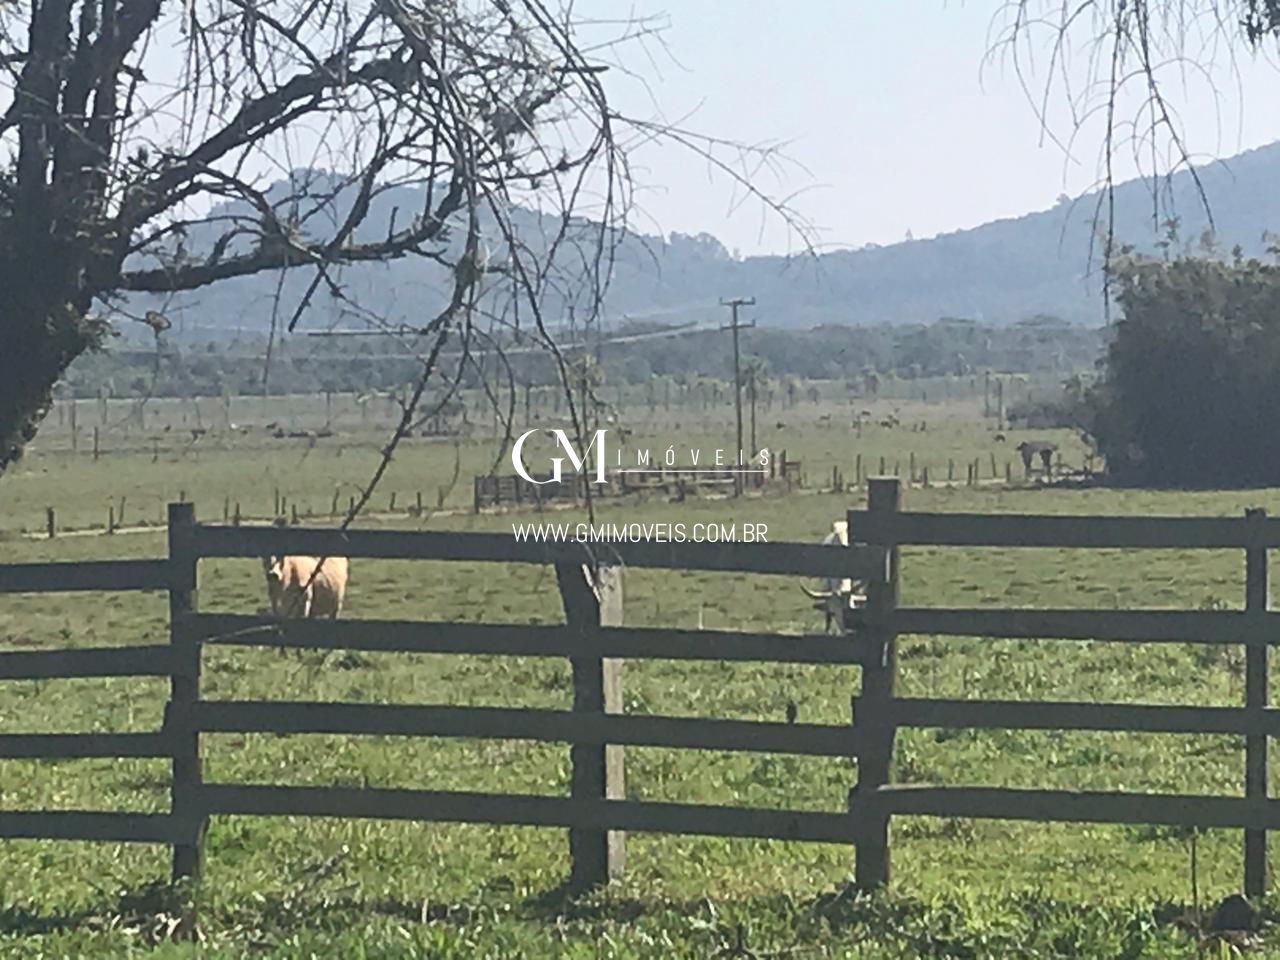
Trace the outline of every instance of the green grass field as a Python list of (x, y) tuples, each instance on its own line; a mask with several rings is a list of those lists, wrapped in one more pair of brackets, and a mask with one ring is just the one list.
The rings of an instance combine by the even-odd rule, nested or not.
[[(145, 431), (127, 426), (126, 402), (111, 403), (103, 421), (102, 456), (94, 461), (89, 440), (90, 403), (82, 400), (77, 453), (71, 452), (69, 418), (51, 419), (19, 469), (4, 476), (0, 535), (44, 531), (48, 507), (54, 509), (59, 529), (105, 528), (110, 512), (122, 526), (163, 523), (165, 505), (183, 495), (200, 505), (204, 518), (218, 519), (239, 505), (244, 517), (271, 518), (279, 495), (304, 515), (327, 517), (336, 502), (341, 511), (367, 484), (395, 421), (381, 404), (366, 424), (351, 412), (349, 398), (334, 401), (332, 422), (337, 435), (321, 439), (273, 439), (265, 425), (312, 430), (325, 424), (324, 397), (282, 397), (269, 405), (260, 400), (238, 400), (236, 425), (249, 432), (232, 432), (219, 418), (215, 401), (152, 400)], [(833, 467), (852, 485), (860, 457), (863, 475), (884, 470), (906, 477), (914, 462), (918, 475), (927, 468), (931, 483), (966, 480), (966, 465), (977, 459), (983, 481), (1022, 476), (1022, 466), (1014, 447), (1020, 439), (1052, 438), (1061, 444), (1064, 464), (1078, 469), (1084, 461), (1081, 443), (1067, 431), (1007, 431), (1008, 442), (996, 442), (994, 421), (982, 419), (982, 397), (945, 402), (847, 398), (839, 385), (825, 384), (823, 398), (783, 409), (780, 403), (757, 414), (756, 446), (801, 462), (809, 489), (830, 488)], [(386, 512), (395, 493), (400, 511), (421, 501), (426, 511), (466, 511), (472, 507), (472, 477), (483, 473), (512, 474), (501, 431), (488, 422), (457, 438), (416, 436), (403, 440), (370, 508)], [(689, 448), (704, 451), (702, 466), (721, 448), (730, 459), (735, 445), (734, 410), (730, 402), (710, 408), (654, 408), (631, 401), (621, 421), (634, 432), (628, 440), (610, 437), (610, 450), (623, 452), (625, 466), (635, 466), (635, 452), (648, 449), (655, 466), (670, 445), (686, 468)], [(545, 402), (527, 423), (520, 411), (511, 431), (562, 423)], [(942, 398), (944, 383), (915, 387), (919, 394)], [(860, 436), (850, 425), (863, 409), (872, 414)], [(877, 421), (893, 413), (903, 422), (888, 430)], [(210, 431), (194, 442), (189, 431), (198, 421)], [(751, 446), (748, 422), (743, 443)]]
[[(210, 827), (199, 903), (204, 941), (198, 949), (164, 942), (164, 916), (174, 910), (166, 849), (14, 840), (0, 844), (0, 957), (416, 957), (1180, 957), (1228, 955), (1224, 944), (1199, 945), (1171, 922), (1192, 903), (1188, 842), (1167, 829), (901, 818), (893, 823), (894, 884), (886, 895), (865, 898), (845, 892), (854, 854), (841, 846), (631, 834), (626, 878), (607, 891), (570, 903), (554, 896), (569, 867), (564, 830), (297, 819), (217, 818)], [(922, 637), (902, 638), (899, 689), (903, 696), (1063, 699), (1141, 703), (1241, 704), (1243, 656), (1232, 648)], [(153, 513), (181, 487), (204, 519), (220, 520), (225, 497), (271, 505), (272, 485), (326, 510), (336, 484), (355, 484), (373, 469), (374, 446), (213, 450), (152, 464), (147, 455), (100, 459), (39, 448), (17, 474), (0, 480), (7, 533), (38, 526), (50, 503), (74, 526), (98, 522), (103, 503), (124, 493), (139, 511)], [(914, 605), (1192, 608), (1243, 603), (1243, 556), (1227, 552), (908, 549), (903, 552), (903, 603)], [(896, 770), (899, 781), (1241, 794), (1244, 774), (1240, 737), (928, 730), (899, 733)], [(565, 793), (569, 748), (520, 742), (230, 735), (204, 739), (208, 780)], [(276, 653), (232, 648), (204, 654), (205, 697), (568, 707), (571, 695), (568, 663), (518, 658)], [(627, 712), (779, 720), (792, 699), (802, 721), (847, 723), (856, 668), (631, 661), (623, 677)], [(354, 561), (348, 616), (546, 622), (561, 618), (553, 570), (537, 567)], [(628, 748), (627, 796), (640, 799), (842, 810), (856, 773), (849, 763), (812, 758)], [(627, 624), (803, 632), (821, 629), (820, 617), (790, 578), (632, 571), (624, 583)], [(0, 649), (165, 642), (168, 610), (163, 596), (27, 595), (0, 598)], [(1198, 494), (961, 486), (908, 491), (906, 509), (1068, 513), (1238, 515), (1248, 505), (1280, 510), (1280, 490)], [(0, 731), (154, 730), (168, 692), (164, 681), (109, 679), (0, 684)], [(164, 810), (169, 800), (165, 761), (4, 761), (0, 807)], [(803, 458), (813, 486), (836, 463), (851, 478), (853, 455), (927, 461), (1013, 455), (968, 408), (927, 406), (928, 432), (867, 430), (861, 441), (813, 422), (787, 430), (789, 456)], [(601, 504), (597, 520), (766, 522), (770, 539), (816, 541), (860, 495), (811, 492), (761, 498)], [(36, 540), (11, 535), (2, 545), (5, 561), (163, 555), (162, 534)], [(251, 561), (206, 561), (201, 568), (201, 608), (251, 613), (266, 602), (259, 565)], [(1239, 888), (1240, 832), (1211, 830), (1197, 841), (1197, 896), (1208, 905)], [(453, 470), (451, 444), (415, 440), (397, 460), (383, 490), (430, 490)], [(396, 522), (395, 526), (501, 531), (532, 516), (469, 515), (469, 465), (461, 512)], [(702, 424), (679, 435), (684, 443), (724, 442), (724, 427)], [(494, 451), (478, 439), (467, 449), (473, 465)], [(647, 425), (654, 442), (670, 427)]]

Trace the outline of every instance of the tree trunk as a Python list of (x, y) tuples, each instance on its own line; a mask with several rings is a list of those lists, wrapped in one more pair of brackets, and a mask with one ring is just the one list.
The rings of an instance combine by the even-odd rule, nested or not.
[(52, 406), (52, 390), (72, 361), (92, 345), (94, 337), (82, 311), (67, 302), (57, 303), (58, 293), (66, 294), (65, 278), (55, 276), (61, 271), (48, 262), (42, 264), (30, 254), (0, 258), (0, 273), (5, 293), (0, 303), (0, 342), (7, 346), (0, 351), (0, 474), (20, 458), (27, 444), (33, 439), (41, 421)]

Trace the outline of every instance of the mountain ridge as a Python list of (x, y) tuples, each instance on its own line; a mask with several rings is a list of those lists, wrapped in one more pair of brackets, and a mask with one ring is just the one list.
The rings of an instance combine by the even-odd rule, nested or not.
[[(1096, 239), (1094, 219), (1098, 190), (1048, 208), (926, 238), (808, 255), (735, 257), (711, 233), (655, 235), (627, 234), (619, 245), (606, 306), (607, 320), (661, 315), (666, 319), (709, 321), (723, 313), (718, 300), (724, 295), (755, 295), (758, 314), (771, 325), (788, 328), (845, 325), (929, 323), (943, 316), (969, 317), (986, 323), (1009, 324), (1037, 315), (1052, 315), (1072, 323), (1099, 326), (1105, 318), (1096, 245), (1090, 265), (1090, 242)], [(1265, 252), (1264, 230), (1280, 228), (1280, 196), (1271, 187), (1280, 180), (1280, 141), (1196, 168), (1212, 215), (1219, 250), (1239, 244), (1249, 256)], [(204, 336), (267, 329), (276, 291), (281, 290), (275, 321), (290, 317), (311, 279), (308, 272), (294, 269), (281, 284), (276, 273), (232, 280), (169, 298), (134, 296), (128, 303), (138, 309), (159, 309), (171, 315), (180, 334)], [(392, 323), (419, 324), (443, 303), (443, 267), (415, 259), (347, 267), (340, 274), (353, 300)], [(1151, 182), (1130, 180), (1114, 188), (1115, 239), (1150, 253), (1160, 249), (1162, 225), (1153, 222)], [(1190, 171), (1182, 170), (1161, 183), (1165, 206), (1180, 215), (1177, 247), (1195, 250), (1209, 222)], [(303, 311), (299, 329), (359, 325), (337, 301), (313, 304)], [(393, 188), (379, 198), (379, 207), (406, 210), (420, 206), (419, 188)], [(511, 216), (520, 229), (537, 236), (544, 222), (538, 213), (519, 207)], [(542, 307), (552, 319), (566, 316), (569, 304), (550, 298)]]

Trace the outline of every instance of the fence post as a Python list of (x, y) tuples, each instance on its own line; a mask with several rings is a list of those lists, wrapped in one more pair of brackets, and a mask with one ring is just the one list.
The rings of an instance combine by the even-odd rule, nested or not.
[[(578, 562), (556, 563), (557, 578), (569, 628), (585, 638), (595, 635), (599, 626), (620, 626), (623, 618), (622, 570), (618, 567), (597, 567), (593, 577), (591, 568)], [(593, 828), (570, 828), (569, 838), (571, 862), (570, 887), (579, 890), (599, 885), (621, 875), (625, 862), (625, 833)], [(571, 795), (574, 800), (595, 801), (624, 798), (624, 753), (621, 745), (574, 744), (571, 748)], [(574, 691), (574, 712), (622, 714), (622, 660), (613, 658), (581, 657), (571, 659)]]
[(192, 710), (199, 697), (200, 646), (182, 626), (183, 617), (197, 609), (197, 562), (192, 535), (195, 527), (194, 504), (187, 502), (168, 504), (168, 544), (170, 571), (170, 639), (175, 657), (175, 668), (171, 678), (170, 700), (166, 712), (166, 727), (173, 736), (175, 745), (172, 760), (171, 813), (185, 831), (185, 840), (174, 844), (171, 874), (174, 880), (199, 878), (201, 845), (204, 824), (199, 795), (201, 772), (198, 732), (192, 726)]
[[(1265, 638), (1256, 639), (1251, 631), (1246, 651), (1245, 705), (1251, 724), (1260, 730), (1269, 697), (1268, 658), (1269, 650)], [(1244, 889), (1247, 896), (1260, 897), (1265, 894), (1267, 885), (1267, 838), (1265, 830), (1246, 830), (1244, 834)], [(1268, 772), (1267, 768), (1268, 738), (1264, 732), (1246, 736), (1246, 797), (1259, 806), (1265, 805), (1268, 792)], [(1266, 548), (1248, 548), (1246, 552), (1246, 614), (1264, 616), (1269, 606), (1268, 571), (1268, 556)], [(1246, 517), (1262, 519), (1266, 511), (1256, 508), (1246, 510)]]
[[(898, 551), (891, 534), (883, 531), (872, 541), (856, 535), (858, 514), (849, 512), (850, 542), (862, 541), (883, 551), (883, 573), (868, 583), (865, 652), (862, 668), (861, 694), (857, 701), (855, 720), (859, 748), (857, 785), (850, 793), (850, 811), (857, 826), (855, 884), (864, 891), (886, 885), (890, 880), (889, 814), (883, 810), (876, 795), (879, 788), (891, 783), (895, 727), (891, 711), (896, 678), (896, 636), (892, 618), (898, 603), (899, 583)], [(897, 513), (901, 504), (901, 484), (896, 478), (877, 478), (869, 481), (868, 512), (883, 515)]]

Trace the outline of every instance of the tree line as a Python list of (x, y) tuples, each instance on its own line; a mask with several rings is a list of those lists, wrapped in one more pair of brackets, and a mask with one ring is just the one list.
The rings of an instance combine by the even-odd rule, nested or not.
[[(788, 377), (809, 380), (847, 380), (862, 393), (875, 395), (880, 379), (975, 375), (984, 371), (1069, 374), (1091, 368), (1105, 345), (1102, 331), (1039, 315), (1011, 326), (985, 325), (961, 318), (943, 318), (928, 325), (823, 326), (804, 331), (756, 327), (743, 335), (744, 381)], [(266, 338), (245, 338), (222, 342), (156, 339), (151, 345), (139, 341), (85, 355), (69, 368), (61, 387), (64, 397), (220, 396), (389, 390), (413, 381), (421, 367), (420, 358), (391, 338), (325, 339), (291, 338), (268, 349)], [(599, 346), (599, 363), (605, 383), (634, 385), (662, 376), (680, 383), (704, 376), (732, 381), (731, 347), (727, 335), (713, 330), (693, 334)], [(482, 360), (447, 358), (441, 361), (443, 374), (471, 387), (503, 364), (515, 386), (546, 386), (558, 383), (559, 369), (548, 354), (512, 353), (500, 361), (496, 354)], [(653, 331), (654, 325), (631, 324), (618, 329), (623, 333)]]

